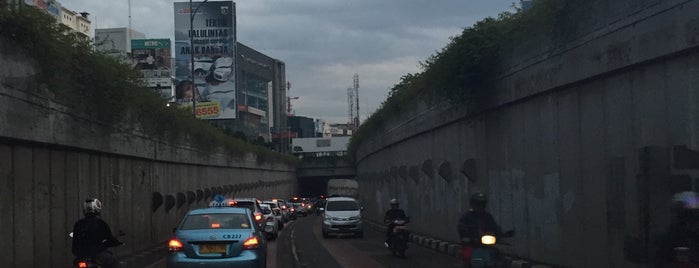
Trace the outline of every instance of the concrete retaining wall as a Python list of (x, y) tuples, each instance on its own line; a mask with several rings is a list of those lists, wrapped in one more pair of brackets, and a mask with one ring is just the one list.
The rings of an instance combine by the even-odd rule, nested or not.
[(127, 244), (114, 250), (118, 255), (125, 257), (164, 244), (183, 215), (191, 208), (206, 206), (213, 195), (218, 193), (233, 196), (265, 198), (291, 196), (296, 192), (295, 167), (282, 163), (258, 162), (254, 155), (231, 155), (216, 151), (203, 152), (188, 144), (155, 139), (130, 126), (136, 125), (127, 123), (116, 126), (106, 126), (91, 119), (89, 115), (79, 114), (52, 100), (49, 92), (38, 87), (33, 78), (36, 72), (32, 65), (31, 57), (14, 48), (11, 41), (0, 40), (0, 216), (0, 236), (4, 242), (0, 244), (0, 267), (69, 267), (72, 262), (71, 241), (67, 236), (73, 225), (81, 216), (81, 204), (86, 197), (100, 197), (104, 206), (104, 218), (115, 232), (122, 229), (128, 236), (121, 238)]
[(474, 111), (472, 107), (457, 107), (441, 104), (431, 106), (421, 102), (413, 103), (416, 109), (403, 113), (384, 125), (381, 133), (360, 145), (357, 156), (361, 200), (368, 202), (366, 216), (380, 222), (391, 198), (399, 198), (413, 221), (411, 229), (417, 234), (443, 241), (457, 240), (456, 225), (458, 218), (467, 208), (469, 195), (480, 190), (491, 195), (490, 210), (505, 229), (515, 229), (518, 235), (511, 240), (513, 246), (503, 248), (512, 254), (552, 264), (575, 267), (630, 267), (647, 265), (655, 252), (654, 241), (670, 221), (667, 203), (672, 193), (683, 190), (697, 189), (699, 173), (699, 66), (699, 21), (696, 17), (699, 1), (629, 1), (594, 1), (599, 9), (612, 6), (618, 8), (598, 13), (593, 8), (583, 13), (572, 12), (570, 16), (600, 16), (605, 25), (577, 30), (578, 36), (562, 43), (551, 40), (538, 46), (534, 53), (514, 53), (486, 109)]

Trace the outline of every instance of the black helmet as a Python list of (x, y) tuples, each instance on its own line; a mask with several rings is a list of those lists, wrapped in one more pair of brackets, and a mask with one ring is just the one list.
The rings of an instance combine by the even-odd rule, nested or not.
[(470, 203), (472, 207), (480, 207), (485, 208), (488, 199), (486, 194), (482, 193), (476, 193), (472, 195), (470, 199)]

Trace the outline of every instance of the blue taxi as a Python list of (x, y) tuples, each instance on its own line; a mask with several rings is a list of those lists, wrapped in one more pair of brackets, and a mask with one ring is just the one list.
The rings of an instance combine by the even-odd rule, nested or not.
[(167, 260), (167, 267), (172, 268), (207, 267), (243, 267), (248, 268), (266, 267), (267, 247), (265, 236), (256, 223), (250, 210), (245, 208), (236, 207), (235, 200), (225, 199), (221, 196), (217, 196), (215, 200), (211, 202), (209, 208), (193, 209), (187, 213), (175, 231), (175, 237), (169, 241), (169, 252)]

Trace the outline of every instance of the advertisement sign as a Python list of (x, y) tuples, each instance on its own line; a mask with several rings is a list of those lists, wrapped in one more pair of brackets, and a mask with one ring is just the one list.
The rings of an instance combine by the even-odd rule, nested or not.
[[(148, 87), (156, 90), (165, 98), (171, 98), (172, 94), (170, 89), (172, 85), (171, 72), (170, 68), (171, 64), (171, 44), (170, 39), (131, 39), (132, 59), (132, 63), (136, 69), (140, 70), (142, 79), (146, 83)], [(168, 89), (166, 90), (159, 90), (161, 89)]]
[[(232, 1), (219, 1), (215, 2), (192, 2), (193, 11), (189, 7), (189, 2), (174, 2), (175, 24), (175, 97), (180, 106), (191, 109), (193, 96), (196, 103), (196, 114), (198, 118), (207, 119), (233, 119), (237, 117), (236, 92), (236, 43), (235, 6)], [(192, 23), (190, 27), (190, 17), (195, 10)], [(192, 71), (191, 60), (194, 55), (194, 67)], [(200, 111), (199, 106), (207, 108)], [(194, 42), (189, 42), (192, 37)]]

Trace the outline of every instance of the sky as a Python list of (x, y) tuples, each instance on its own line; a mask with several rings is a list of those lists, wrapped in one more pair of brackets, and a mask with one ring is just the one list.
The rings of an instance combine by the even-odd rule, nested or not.
[[(322, 119), (329, 123), (345, 123), (349, 122), (347, 96), (347, 88), (352, 87), (354, 73), (359, 75), (359, 111), (362, 121), (375, 111), (386, 98), (388, 92), (405, 74), (420, 72), (420, 64), (447, 45), (451, 37), (459, 35), (463, 29), (486, 17), (494, 17), (503, 11), (512, 10), (512, 4), (520, 0), (344, 0), (236, 0), (237, 41), (286, 63), (286, 79), (292, 84), (288, 96), (300, 98), (291, 101), (296, 115)], [(134, 30), (144, 33), (147, 38), (169, 38), (174, 40), (174, 15), (173, 0), (131, 0), (131, 25)], [(129, 23), (128, 14), (128, 0), (58, 0), (62, 5), (71, 10), (89, 12), (93, 29), (100, 28), (127, 27)]]

